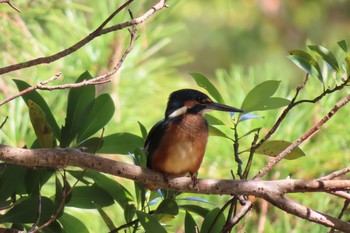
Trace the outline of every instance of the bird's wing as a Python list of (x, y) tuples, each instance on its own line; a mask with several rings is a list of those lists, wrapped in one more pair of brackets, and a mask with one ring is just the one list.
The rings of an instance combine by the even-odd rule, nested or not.
[(147, 157), (147, 167), (150, 168), (151, 168), (151, 163), (152, 157), (154, 152), (158, 146), (160, 142), (160, 141), (165, 133), (166, 129), (167, 122), (168, 120), (167, 119), (163, 119), (155, 124), (151, 129), (149, 132), (145, 142), (144, 147)]

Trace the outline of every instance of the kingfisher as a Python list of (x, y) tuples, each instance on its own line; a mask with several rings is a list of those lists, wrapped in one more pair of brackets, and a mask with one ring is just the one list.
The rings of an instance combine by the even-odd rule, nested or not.
[(199, 169), (202, 162), (206, 147), (208, 138), (208, 123), (204, 116), (208, 111), (216, 110), (230, 112), (243, 112), (242, 110), (223, 104), (214, 102), (205, 94), (197, 90), (191, 89), (181, 89), (170, 94), (165, 113), (165, 118), (154, 125), (149, 132), (144, 145), (145, 152), (147, 156), (147, 168), (157, 171), (162, 172), (166, 181), (168, 175), (181, 176), (190, 175), (195, 186), (196, 181), (196, 174)]

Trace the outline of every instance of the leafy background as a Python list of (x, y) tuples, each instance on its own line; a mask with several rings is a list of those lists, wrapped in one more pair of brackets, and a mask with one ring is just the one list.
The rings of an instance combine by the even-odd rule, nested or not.
[[(182, 1), (169, 1), (170, 8), (161, 12), (138, 29), (141, 37), (112, 84), (97, 87), (97, 94), (110, 93), (115, 105), (115, 114), (106, 127), (105, 135), (121, 132), (133, 133), (141, 136), (138, 120), (148, 129), (163, 116), (168, 94), (173, 90), (186, 87), (198, 88), (189, 73), (196, 72), (204, 74), (212, 80), (227, 104), (239, 107), (247, 93), (256, 85), (267, 80), (281, 80), (276, 96), (291, 98), (294, 88), (306, 75), (287, 58), (289, 49), (306, 49), (305, 44), (321, 44), (333, 50), (337, 58), (342, 56), (336, 41), (349, 38), (350, 4), (346, 1), (278, 1), (261, 0), (257, 1)], [(120, 1), (19, 1), (13, 3), (22, 11), (19, 15), (6, 5), (0, 5), (0, 46), (1, 52), (0, 67), (40, 56), (50, 55), (75, 43), (94, 29), (119, 5)], [(32, 85), (49, 78), (61, 69), (65, 78), (56, 83), (75, 82), (79, 75), (88, 70), (92, 77), (111, 69), (128, 41), (128, 31), (122, 31), (96, 39), (74, 54), (51, 64), (19, 71), (4, 75), (0, 80), (1, 99), (16, 93), (16, 85), (10, 79), (22, 79)], [(291, 174), (296, 178), (311, 178), (326, 173), (349, 163), (349, 148), (350, 134), (346, 127), (348, 114), (344, 108), (319, 133), (302, 146), (306, 156), (298, 160), (282, 162), (271, 174), (269, 178), (284, 178)], [(0, 120), (10, 117), (0, 132), (0, 143), (20, 147), (32, 144), (36, 138), (30, 122), (27, 108), (22, 99), (17, 99), (0, 108)], [(274, 138), (293, 141), (321, 118), (347, 91), (343, 91), (326, 98), (316, 105), (303, 105), (291, 112)], [(231, 142), (219, 137), (210, 137), (205, 158), (198, 177), (231, 178), (230, 170), (236, 171)], [(282, 213), (278, 210), (269, 207), (265, 232), (286, 232), (292, 229), (296, 232), (322, 232), (321, 227)], [(60, 127), (64, 124), (67, 99), (68, 91), (39, 92), (45, 98)], [(303, 194), (297, 197), (306, 205), (331, 214), (337, 214), (338, 203), (332, 198), (318, 194)], [(99, 219), (98, 211), (71, 209), (69, 213), (83, 221), (91, 232), (107, 231), (104, 223), (97, 224), (90, 221), (92, 215)], [(263, 118), (242, 122), (240, 130), (245, 131), (262, 125), (264, 133), (272, 124), (281, 110), (263, 112)], [(310, 98), (323, 91), (317, 79), (310, 79), (308, 90), (302, 93), (302, 98)], [(123, 224), (122, 209), (115, 206), (108, 208), (108, 214), (116, 226)], [(256, 223), (263, 214), (257, 205), (247, 229), (256, 229)], [(142, 12), (152, 3), (145, 1), (131, 5), (135, 16)], [(252, 169), (252, 175), (269, 159), (264, 156), (256, 156)], [(183, 229), (183, 223), (186, 213), (182, 212), (183, 217), (172, 219), (172, 230)], [(202, 196), (210, 203), (220, 206), (228, 197)], [(115, 159), (131, 162), (130, 156), (112, 155)], [(131, 191), (133, 182), (117, 179)], [(124, 12), (112, 22), (128, 19), (128, 14)], [(217, 112), (213, 115), (227, 121), (229, 116)], [(331, 75), (324, 74), (325, 78), (332, 79)], [(325, 65), (321, 63), (321, 69), (325, 72)], [(213, 204), (203, 203), (211, 208)]]

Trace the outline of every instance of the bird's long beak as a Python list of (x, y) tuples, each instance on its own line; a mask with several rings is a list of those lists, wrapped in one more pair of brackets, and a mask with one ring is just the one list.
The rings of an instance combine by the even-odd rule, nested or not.
[(210, 103), (206, 104), (206, 109), (222, 111), (231, 112), (243, 112), (243, 110), (229, 106), (224, 104), (212, 102), (213, 103)]

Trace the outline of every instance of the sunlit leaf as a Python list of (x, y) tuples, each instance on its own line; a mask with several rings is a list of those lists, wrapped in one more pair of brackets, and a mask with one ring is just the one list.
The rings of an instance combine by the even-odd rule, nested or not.
[(108, 94), (103, 94), (99, 96), (95, 99), (95, 100), (91, 102), (92, 107), (87, 107), (92, 110), (90, 110), (85, 117), (86, 118), (85, 123), (78, 132), (78, 136), (77, 139), (79, 142), (84, 140), (86, 139), (95, 133), (102, 128), (109, 122), (113, 115), (115, 110), (114, 103), (110, 95)]
[(248, 110), (251, 111), (263, 111), (277, 109), (286, 106), (290, 103), (290, 100), (284, 98), (276, 97), (271, 97), (262, 101), (254, 107)]
[(45, 114), (38, 104), (29, 99), (27, 104), (28, 104), (29, 113), (31, 122), (38, 140), (42, 148), (52, 148), (56, 146), (56, 139), (54, 134), (49, 124), (46, 119), (46, 115)]
[(205, 217), (200, 230), (200, 233), (219, 232), (221, 231), (225, 223), (225, 218), (224, 214), (220, 214), (220, 215), (218, 218), (217, 215), (219, 214), (220, 210), (220, 208), (215, 208), (209, 212)]
[(310, 45), (307, 47), (318, 55), (330, 66), (336, 71), (339, 72), (340, 70), (339, 65), (334, 55), (331, 51), (324, 47), (319, 45)]
[(229, 136), (227, 136), (224, 132), (214, 126), (210, 125), (209, 126), (209, 135), (212, 136), (216, 136), (226, 138), (232, 140)]
[[(51, 111), (44, 98), (36, 91), (32, 91), (24, 95), (22, 95), (22, 97), (26, 104), (28, 105), (28, 101), (29, 99), (36, 103), (38, 105), (39, 105), (43, 112), (45, 113), (46, 119), (48, 123), (53, 131), (56, 138), (60, 139), (61, 130), (56, 121)], [(21, 91), (31, 86), (27, 83), (21, 80), (17, 80), (13, 80), (17, 86), (20, 92)]]
[(337, 43), (343, 51), (344, 51), (347, 55), (349, 51), (348, 50), (347, 42), (344, 40), (342, 40)]
[(270, 96), (274, 95), (277, 90), (280, 83), (280, 81), (270, 80), (262, 83), (253, 88), (247, 95), (244, 100), (241, 107), (245, 112), (246, 113), (254, 111), (258, 111), (269, 110), (279, 108), (289, 104), (289, 100), (282, 98), (276, 97), (272, 97)]
[(299, 67), (312, 76), (318, 79), (323, 83), (323, 79), (321, 70), (317, 60), (308, 53), (304, 51), (300, 50), (293, 50), (289, 51), (290, 55), (287, 57)]
[(155, 217), (146, 213), (140, 211), (136, 211), (137, 216), (140, 221), (140, 222), (146, 233), (156, 233), (154, 232), (161, 233), (165, 233), (167, 232), (158, 221)]
[(224, 101), (220, 93), (215, 87), (209, 80), (208, 78), (201, 74), (197, 73), (190, 73), (190, 74), (196, 82), (198, 86), (199, 86), (207, 90), (208, 92), (217, 102), (224, 103)]
[(185, 232), (188, 233), (198, 233), (198, 229), (199, 229), (194, 219), (191, 214), (187, 211), (186, 212), (184, 224), (185, 226)]
[(211, 115), (207, 114), (206, 113), (205, 117), (210, 125), (225, 125), (225, 123), (219, 119)]
[[(270, 140), (272, 141), (267, 141), (260, 146), (260, 147), (256, 149), (256, 153), (257, 153), (274, 157), (278, 156), (285, 149), (292, 144), (291, 142), (280, 140)], [(305, 154), (299, 147), (295, 147), (289, 154), (284, 157), (285, 159), (292, 160), (305, 156)]]
[(110, 231), (114, 230), (116, 228), (112, 220), (108, 215), (101, 207), (96, 204), (95, 203), (96, 208), (98, 211), (101, 217), (106, 225)]

